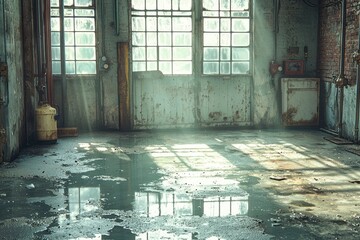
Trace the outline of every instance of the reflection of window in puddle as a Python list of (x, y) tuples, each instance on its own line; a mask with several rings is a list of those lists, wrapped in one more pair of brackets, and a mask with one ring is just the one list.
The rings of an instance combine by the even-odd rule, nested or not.
[(209, 197), (193, 199), (189, 196), (185, 194), (179, 194), (155, 192), (137, 192), (135, 195), (134, 210), (147, 217), (166, 216), (172, 215), (181, 216), (190, 216), (194, 215), (212, 217), (222, 217), (234, 215), (246, 215), (248, 212), (248, 196), (217, 197)]
[[(85, 238), (85, 237), (83, 238), (79, 237), (81, 238), (76, 238), (76, 239), (77, 240), (101, 240), (102, 239), (102, 235), (100, 234), (94, 234), (95, 236), (91, 238)], [(75, 239), (69, 239), (70, 240), (75, 240)]]
[(70, 220), (74, 220), (83, 214), (87, 212), (95, 211), (99, 208), (100, 200), (100, 187), (81, 187), (79, 188), (69, 188), (68, 190), (69, 200), (69, 204)]
[(171, 233), (164, 231), (154, 231), (152, 232), (148, 232), (140, 234), (137, 236), (136, 236), (135, 240), (150, 240), (167, 239), (186, 240), (190, 240), (194, 239), (192, 233), (181, 234), (177, 235), (178, 234)]

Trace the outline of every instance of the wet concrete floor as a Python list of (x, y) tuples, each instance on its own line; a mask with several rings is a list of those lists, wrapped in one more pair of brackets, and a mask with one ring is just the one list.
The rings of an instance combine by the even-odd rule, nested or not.
[(108, 132), (86, 133), (74, 138), (62, 138), (52, 145), (39, 145), (26, 148), (14, 162), (0, 165), (0, 239), (97, 239), (146, 240), (168, 239), (187, 240), (201, 239), (214, 240), (261, 239), (359, 239), (360, 221), (360, 157), (347, 149), (359, 150), (359, 145), (337, 145), (324, 139), (328, 134), (312, 130), (301, 131), (297, 130), (280, 131), (260, 130), (190, 130), (184, 131), (134, 132), (130, 133)]

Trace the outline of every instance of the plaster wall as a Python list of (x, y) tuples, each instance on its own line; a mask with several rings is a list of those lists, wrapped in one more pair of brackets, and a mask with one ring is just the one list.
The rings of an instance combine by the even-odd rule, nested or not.
[[(303, 59), (303, 48), (307, 45), (309, 52), (304, 77), (315, 75), (316, 64), (317, 32), (317, 9), (308, 7), (301, 1), (280, 1), (280, 7), (277, 17), (278, 21), (274, 22), (274, 10), (273, 1), (263, 0), (253, 0), (253, 43), (252, 71), (249, 75), (227, 78), (205, 77), (200, 74), (198, 69), (194, 69), (194, 75), (183, 77), (170, 77), (149, 73), (144, 77), (139, 77), (130, 72), (131, 94), (130, 98), (132, 115), (131, 123), (135, 129), (220, 126), (245, 126), (268, 127), (281, 126), (281, 101), (280, 80), (283, 75), (279, 73), (272, 78), (269, 71), (269, 64), (273, 60), (281, 64), (285, 60), (290, 58)], [(73, 103), (70, 108), (72, 124), (77, 127), (82, 126), (85, 120), (107, 129), (119, 129), (119, 98), (117, 70), (117, 42), (130, 42), (129, 13), (130, 1), (120, 1), (117, 7), (113, 1), (98, 1), (97, 8), (97, 25), (99, 30), (98, 39), (98, 74), (91, 85), (73, 81), (73, 89), (81, 89), (82, 98), (75, 94), (69, 94), (69, 102)], [(84, 98), (91, 101), (86, 104), (88, 110), (79, 118), (80, 111), (75, 103), (80, 100), (85, 104)], [(297, 47), (299, 52), (290, 56), (287, 50), (292, 47)], [(275, 45), (274, 26), (278, 26)], [(197, 37), (194, 44), (202, 44)], [(104, 69), (104, 63), (110, 67)], [(195, 56), (201, 54), (196, 51)]]
[[(9, 161), (15, 158), (19, 152), (20, 148), (23, 144), (24, 140), (24, 89), (23, 82), (22, 49), (22, 38), (21, 34), (22, 30), (21, 25), (21, 3), (18, 1), (4, 1), (2, 2), (4, 9), (4, 32), (6, 36), (1, 36), (1, 40), (5, 37), (5, 57), (1, 60), (6, 62), (8, 69), (8, 75), (6, 80), (9, 88), (5, 89), (6, 95), (5, 104), (1, 113), (5, 115), (4, 126), (6, 133), (6, 139), (4, 151), (4, 160)], [(6, 86), (2, 84), (1, 87)]]

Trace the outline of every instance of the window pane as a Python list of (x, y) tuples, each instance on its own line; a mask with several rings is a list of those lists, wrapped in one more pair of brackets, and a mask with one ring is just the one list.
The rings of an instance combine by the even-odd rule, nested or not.
[(249, 31), (249, 19), (233, 19), (232, 22), (232, 30), (236, 32), (245, 32)]
[(191, 46), (192, 42), (192, 37), (191, 33), (175, 33), (173, 34), (174, 40), (174, 45), (177, 46)]
[(159, 31), (171, 31), (171, 18), (169, 17), (159, 17), (158, 20), (158, 27)]
[(192, 74), (192, 65), (191, 61), (187, 61), (177, 62), (175, 60), (174, 64), (174, 68), (173, 73), (176, 74)]
[(220, 65), (220, 74), (230, 74), (230, 62), (221, 62)]
[(146, 30), (149, 31), (157, 31), (157, 24), (156, 17), (147, 17), (146, 22)]
[(154, 32), (149, 32), (151, 33), (147, 33), (147, 46), (157, 46), (157, 34)]
[(173, 0), (173, 10), (191, 10), (191, 4), (192, 4), (191, 0)]
[(150, 60), (157, 60), (157, 48), (155, 47), (148, 47), (147, 50), (147, 58), (145, 59)]
[(64, 6), (73, 6), (74, 4), (73, 0), (64, 0)]
[(159, 59), (162, 60), (171, 60), (171, 47), (159, 47)]
[(233, 49), (232, 60), (249, 60), (249, 49), (243, 48), (235, 48)]
[(52, 61), (52, 73), (55, 74), (61, 74), (61, 65), (60, 61)]
[(217, 48), (204, 48), (204, 60), (219, 60), (219, 49)]
[(146, 71), (146, 67), (145, 62), (133, 62), (133, 71)]
[(159, 70), (164, 74), (172, 74), (172, 62), (170, 61), (164, 62), (166, 61), (160, 61), (159, 64)]
[(247, 33), (234, 33), (232, 36), (232, 45), (235, 46), (249, 46), (250, 42), (249, 38), (249, 34)]
[(133, 60), (145, 60), (145, 47), (133, 47), (132, 51), (133, 49), (132, 54)]
[(67, 61), (65, 62), (66, 70), (66, 74), (75, 74), (75, 61)]
[(219, 59), (224, 60), (230, 60), (231, 48), (229, 47), (225, 47), (221, 48), (221, 58)]
[(54, 46), (60, 46), (60, 33), (58, 32), (51, 32), (51, 45)]
[(132, 20), (132, 31), (145, 31), (145, 18), (143, 17), (133, 17)]
[(219, 7), (218, 0), (203, 0), (203, 5), (205, 10), (219, 10)]
[(59, 18), (60, 14), (58, 9), (51, 9), (50, 11), (50, 15), (53, 16), (58, 16)]
[(203, 64), (203, 68), (204, 74), (218, 74), (219, 72), (219, 63), (215, 62), (204, 62)]
[(174, 47), (173, 50), (173, 60), (191, 60), (192, 58), (192, 52), (190, 47)]
[(230, 22), (230, 18), (224, 18), (226, 19), (221, 19), (221, 32), (230, 32), (230, 28), (231, 30), (230, 25), (231, 25)]
[(172, 18), (173, 22), (173, 31), (191, 31), (192, 27), (191, 22), (191, 18), (189, 17), (174, 17)]
[(95, 33), (93, 32), (77, 32), (76, 34), (75, 32), (76, 40), (76, 45), (82, 45), (95, 46), (96, 41), (95, 40)]
[(145, 8), (145, 0), (133, 0), (131, 1), (132, 3), (132, 7), (133, 9), (144, 10)]
[(80, 18), (75, 20), (76, 25), (75, 28), (76, 31), (94, 31), (95, 29), (95, 19), (93, 18)]
[(158, 33), (159, 39), (159, 46), (171, 46), (172, 42), (171, 41), (171, 33), (169, 32), (170, 33), (166, 32), (168, 33)]
[(77, 74), (95, 74), (96, 72), (96, 62), (94, 61), (77, 61), (76, 64), (76, 70)]
[(75, 9), (75, 16), (95, 16), (95, 11), (92, 9)]
[(230, 0), (220, 0), (220, 10), (230, 10)]
[(60, 31), (60, 18), (58, 18), (52, 17), (51, 20), (51, 30), (54, 31)]
[(219, 34), (217, 33), (204, 33), (204, 46), (219, 46)]
[(221, 33), (221, 46), (231, 46), (231, 34), (229, 33)]
[(158, 0), (158, 9), (161, 10), (171, 10), (171, 1), (167, 0)]
[(53, 47), (51, 48), (52, 50), (52, 59), (55, 60), (61, 60), (61, 58), (60, 47)]
[(211, 32), (219, 32), (219, 19), (217, 18), (205, 18), (204, 21), (204, 31)]
[(93, 0), (75, 0), (75, 6), (89, 7), (92, 6)]
[(153, 71), (157, 70), (157, 62), (147, 62), (147, 71)]
[(59, 7), (59, 0), (51, 0), (51, 7)]
[(232, 10), (246, 10), (248, 9), (249, 1), (250, 0), (231, 0), (231, 6)]
[(65, 47), (65, 59), (68, 60), (75, 60), (75, 52), (74, 47)]
[(156, 0), (147, 0), (145, 1), (146, 3), (146, 9), (149, 10), (155, 10), (156, 8)]
[(249, 74), (249, 63), (247, 62), (233, 62), (232, 65), (232, 73), (235, 74)]
[(145, 33), (143, 32), (133, 32), (132, 37), (132, 44), (136, 46), (145, 46)]
[(64, 16), (73, 16), (74, 14), (74, 13), (73, 9), (64, 9)]
[(64, 21), (64, 30), (67, 31), (74, 31), (74, 25), (73, 18), (65, 18)]
[(96, 59), (95, 48), (93, 47), (77, 47), (76, 50), (76, 60), (94, 60)]
[(71, 45), (72, 47), (74, 44), (74, 33), (72, 32), (65, 32), (64, 35), (65, 41), (65, 45), (67, 46)]

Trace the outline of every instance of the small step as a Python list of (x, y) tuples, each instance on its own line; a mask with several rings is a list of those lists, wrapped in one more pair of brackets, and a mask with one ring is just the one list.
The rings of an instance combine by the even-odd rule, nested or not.
[(57, 130), (58, 138), (65, 137), (76, 137), (78, 136), (78, 132), (77, 128), (73, 127), (68, 127), (70, 128), (58, 128)]

